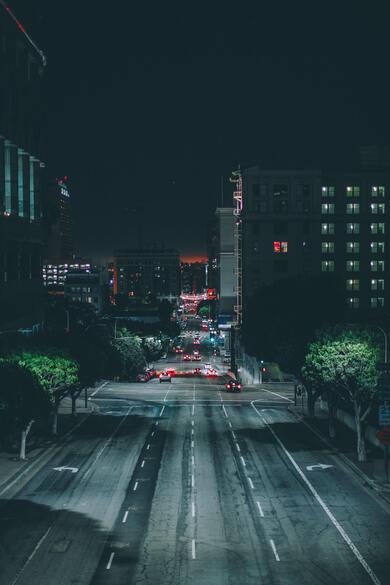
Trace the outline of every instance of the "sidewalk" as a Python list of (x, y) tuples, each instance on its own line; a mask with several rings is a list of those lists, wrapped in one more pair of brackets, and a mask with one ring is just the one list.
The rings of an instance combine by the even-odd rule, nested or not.
[(45, 454), (49, 458), (53, 449), (68, 435), (87, 418), (93, 410), (92, 404), (88, 403), (88, 408), (85, 408), (84, 399), (79, 398), (76, 403), (77, 404), (76, 417), (71, 416), (71, 398), (64, 398), (60, 405), (58, 419), (58, 436), (52, 436), (46, 435), (40, 436), (34, 435), (34, 425), (26, 449), (27, 460), (22, 461), (18, 459), (18, 452), (12, 450), (6, 451), (0, 450), (0, 497), (7, 492), (11, 484), (17, 483), (19, 477), (28, 479), (29, 473), (39, 468), (40, 464), (45, 462), (46, 459)]
[(363, 463), (358, 461), (356, 450), (356, 433), (344, 424), (337, 420), (335, 421), (336, 437), (333, 441), (328, 437), (328, 422), (327, 413), (322, 410), (317, 406), (315, 419), (309, 418), (306, 413), (302, 411), (302, 407), (298, 401), (297, 406), (292, 405), (289, 408), (297, 417), (302, 419), (329, 447), (337, 451), (347, 466), (368, 486), (376, 490), (390, 505), (390, 484), (386, 482), (384, 462), (384, 450), (377, 447), (366, 441), (367, 455), (368, 461)]

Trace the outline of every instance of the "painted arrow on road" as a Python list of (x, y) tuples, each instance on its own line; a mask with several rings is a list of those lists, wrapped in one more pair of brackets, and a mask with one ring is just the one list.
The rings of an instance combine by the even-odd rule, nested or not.
[(63, 471), (70, 471), (73, 473), (77, 473), (79, 470), (79, 468), (73, 467), (61, 466), (63, 467), (59, 467), (53, 468), (54, 470), (62, 472)]
[(316, 465), (311, 465), (306, 467), (307, 470), (310, 471), (317, 470), (317, 469), (321, 470), (333, 467), (333, 465), (321, 464), (314, 464)]

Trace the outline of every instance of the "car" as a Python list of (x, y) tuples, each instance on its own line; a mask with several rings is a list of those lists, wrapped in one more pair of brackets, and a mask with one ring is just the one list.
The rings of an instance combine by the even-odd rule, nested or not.
[(201, 356), (198, 354), (194, 354), (192, 357), (192, 361), (201, 361)]
[(213, 368), (209, 368), (207, 371), (207, 376), (212, 377), (217, 377), (218, 375), (217, 371)]
[(225, 385), (226, 391), (229, 392), (241, 392), (242, 390), (242, 385), (240, 381), (238, 380), (230, 379)]
[(195, 338), (193, 341), (193, 344), (196, 345), (200, 345), (200, 340), (199, 338)]
[(171, 367), (166, 369), (166, 373), (171, 376), (175, 376), (176, 375), (176, 371), (175, 368)]
[(188, 354), (184, 354), (183, 356), (183, 360), (186, 361), (191, 361), (191, 356)]
[(164, 382), (168, 382), (171, 383), (171, 376), (169, 373), (165, 372), (161, 372), (159, 375), (159, 381), (160, 383)]
[(182, 353), (184, 352), (183, 348), (179, 347), (176, 347), (175, 352), (178, 353)]
[(230, 365), (231, 361), (231, 357), (225, 356), (223, 359), (223, 364), (225, 364)]
[(136, 377), (136, 381), (139, 382), (148, 382), (150, 378), (150, 377), (147, 372), (139, 374)]
[(194, 369), (194, 375), (199, 376), (201, 375), (201, 369), (198, 367)]
[(150, 368), (146, 369), (145, 373), (148, 374), (149, 378), (151, 379), (156, 377), (157, 375), (157, 371), (153, 368)]

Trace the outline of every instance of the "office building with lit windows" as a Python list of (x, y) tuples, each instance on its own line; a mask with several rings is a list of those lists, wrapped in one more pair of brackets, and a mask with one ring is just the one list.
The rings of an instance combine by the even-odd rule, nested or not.
[(44, 164), (40, 161), (42, 116), (41, 99), (42, 80), (46, 62), (45, 56), (13, 14), (10, 7), (0, 4), (0, 221), (0, 328), (10, 330), (21, 328), (38, 329), (42, 321), (43, 309), (41, 274), (42, 255), (41, 202), (42, 175)]
[(312, 275), (322, 272), (332, 272), (338, 275), (343, 282), (346, 302), (351, 309), (366, 312), (377, 311), (389, 306), (388, 260), (389, 242), (389, 204), (387, 200), (390, 194), (389, 173), (382, 171), (331, 172), (318, 170), (265, 170), (258, 167), (252, 167), (243, 171), (243, 284), (244, 306), (257, 288), (291, 276)]
[(114, 254), (115, 280), (115, 295), (123, 295), (127, 297), (145, 297), (149, 294), (152, 294), (159, 298), (178, 298), (180, 294), (180, 256), (178, 251), (173, 249), (141, 248), (139, 249), (127, 249), (117, 250)]

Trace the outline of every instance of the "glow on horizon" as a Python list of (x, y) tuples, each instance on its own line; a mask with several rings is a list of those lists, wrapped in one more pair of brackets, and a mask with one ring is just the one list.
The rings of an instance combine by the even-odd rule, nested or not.
[(181, 255), (180, 259), (182, 263), (194, 263), (198, 262), (202, 263), (206, 263), (208, 262), (208, 258), (204, 255)]

